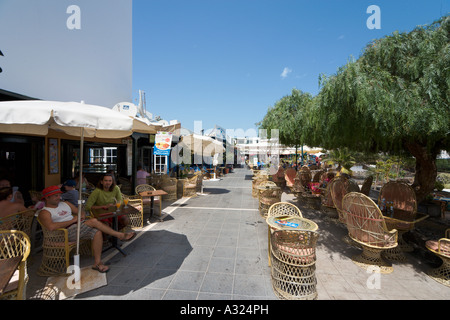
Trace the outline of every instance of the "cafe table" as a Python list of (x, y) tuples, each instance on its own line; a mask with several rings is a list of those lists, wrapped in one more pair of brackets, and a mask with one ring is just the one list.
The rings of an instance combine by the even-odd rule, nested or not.
[(14, 257), (0, 260), (0, 295), (2, 295), (14, 273), (19, 265), (23, 257), (24, 256), (16, 256), (18, 257)]
[[(115, 231), (119, 231), (118, 228), (118, 217), (125, 215), (138, 214), (139, 210), (132, 206), (126, 206), (126, 207), (122, 205), (118, 210), (110, 212), (111, 208), (109, 209), (98, 209), (92, 210), (95, 217), (100, 221), (112, 218), (112, 227)], [(113, 248), (117, 249), (122, 255), (126, 256), (127, 254), (122, 250), (118, 244), (118, 240), (116, 237), (112, 237), (111, 242), (111, 246), (104, 249), (103, 252)]]
[(143, 191), (138, 194), (142, 197), (150, 197), (151, 199), (151, 203), (150, 218), (152, 218), (154, 213), (153, 209), (154, 205), (154, 197), (156, 196), (160, 196), (160, 200), (163, 197), (161, 196), (169, 194), (166, 191), (158, 189), (159, 190), (147, 191)]
[(311, 220), (302, 217), (296, 216), (277, 215), (275, 216), (269, 216), (266, 221), (269, 227), (268, 230), (268, 241), (269, 261), (269, 265), (271, 265), (271, 260), (270, 256), (271, 252), (270, 243), (271, 230), (286, 230), (293, 231), (297, 230), (316, 231), (318, 230), (318, 225)]

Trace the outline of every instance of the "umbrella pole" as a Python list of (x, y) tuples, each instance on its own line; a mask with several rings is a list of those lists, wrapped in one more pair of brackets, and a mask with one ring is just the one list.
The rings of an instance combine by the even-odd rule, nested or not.
[(75, 282), (79, 282), (81, 278), (80, 265), (80, 258), (79, 254), (80, 240), (81, 219), (82, 209), (82, 193), (83, 171), (83, 165), (84, 133), (84, 128), (81, 128), (80, 151), (80, 160), (79, 189), (78, 212), (77, 219), (78, 217), (77, 226), (77, 240), (76, 255), (74, 256), (75, 276)]

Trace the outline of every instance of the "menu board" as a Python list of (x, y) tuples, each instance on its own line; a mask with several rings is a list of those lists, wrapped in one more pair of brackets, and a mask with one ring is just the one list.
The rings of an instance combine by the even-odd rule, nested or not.
[(170, 156), (170, 153), (172, 141), (172, 133), (168, 132), (157, 132), (156, 137), (155, 135), (154, 155)]

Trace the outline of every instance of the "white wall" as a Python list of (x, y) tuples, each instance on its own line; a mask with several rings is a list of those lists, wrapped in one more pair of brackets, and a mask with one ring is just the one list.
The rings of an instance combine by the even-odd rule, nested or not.
[(96, 104), (112, 108), (116, 103), (132, 100), (132, 0), (0, 0), (0, 50), (4, 56), (0, 56), (0, 89), (44, 100), (79, 101), (83, 100), (89, 104)]

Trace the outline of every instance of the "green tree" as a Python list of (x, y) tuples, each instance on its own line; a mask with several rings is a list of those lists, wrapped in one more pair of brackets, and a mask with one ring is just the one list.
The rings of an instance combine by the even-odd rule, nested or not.
[(261, 129), (266, 129), (268, 132), (268, 138), (270, 138), (271, 129), (279, 130), (279, 142), (283, 145), (296, 148), (296, 156), (297, 154), (297, 150), (303, 143), (305, 139), (304, 135), (305, 129), (308, 125), (308, 121), (307, 116), (311, 107), (312, 107), (313, 101), (311, 94), (303, 92), (294, 88), (290, 95), (285, 96), (276, 102), (274, 106), (269, 108), (267, 113), (261, 122), (255, 124)]
[(450, 111), (449, 106), (450, 86), (450, 16), (446, 16), (428, 26), (420, 26), (408, 33), (396, 32), (389, 36), (374, 41), (367, 46), (359, 59), (350, 61), (333, 76), (320, 78), (321, 89), (318, 98), (318, 104), (312, 116), (314, 130), (321, 133), (320, 146), (330, 149), (345, 147), (355, 151), (382, 152), (399, 155), (408, 153), (416, 158), (416, 172), (414, 185), (418, 201), (422, 200), (433, 189), (437, 175), (436, 158), (440, 150), (450, 150)]

